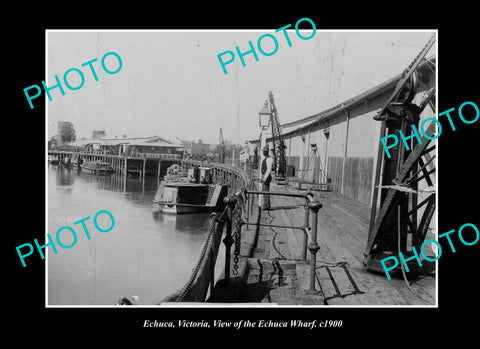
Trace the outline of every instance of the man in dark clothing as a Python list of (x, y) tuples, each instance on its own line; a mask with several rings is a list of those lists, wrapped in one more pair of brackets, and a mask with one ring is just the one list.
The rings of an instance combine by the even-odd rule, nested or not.
[[(271, 173), (273, 163), (273, 159), (269, 155), (269, 149), (267, 144), (263, 149), (264, 158), (261, 165), (261, 178), (260, 178), (262, 185), (262, 191), (269, 191), (272, 178)], [(262, 210), (270, 210), (271, 206), (270, 205), (270, 195), (263, 195)]]

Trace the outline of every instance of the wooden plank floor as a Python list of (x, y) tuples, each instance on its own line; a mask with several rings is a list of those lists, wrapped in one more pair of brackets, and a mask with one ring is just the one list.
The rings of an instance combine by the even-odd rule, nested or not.
[[(316, 192), (315, 195), (323, 205), (318, 215), (318, 242), (320, 249), (317, 254), (316, 279), (316, 288), (320, 291), (318, 295), (308, 295), (304, 292), (309, 286), (310, 269), (309, 260), (305, 261), (301, 260), (304, 233), (299, 229), (262, 227), (257, 230), (250, 226), (247, 234), (257, 233), (255, 245), (249, 249), (249, 255), (243, 255), (247, 260), (244, 283), (239, 293), (239, 302), (259, 302), (276, 303), (281, 305), (296, 304), (348, 306), (395, 305), (435, 305), (435, 277), (427, 276), (415, 281), (411, 285), (414, 295), (403, 279), (387, 280), (384, 274), (369, 273), (363, 266), (363, 254), (367, 239), (370, 210), (368, 206), (349, 199), (335, 192)], [(304, 225), (304, 199), (287, 197), (271, 196), (272, 210), (261, 212), (260, 222), (266, 224), (300, 226)], [(281, 190), (298, 191), (290, 187), (273, 185), (271, 189), (275, 191)], [(310, 254), (307, 249), (307, 259)]]

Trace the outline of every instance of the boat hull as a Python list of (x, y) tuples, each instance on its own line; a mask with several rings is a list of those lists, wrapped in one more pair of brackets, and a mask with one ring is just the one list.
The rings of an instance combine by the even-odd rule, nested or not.
[(161, 212), (167, 214), (175, 214), (173, 215), (182, 214), (199, 213), (216, 211), (218, 210), (214, 207), (205, 206), (199, 207), (188, 206), (179, 204), (175, 204), (157, 203), (159, 207), (159, 212)]
[(225, 205), (222, 200), (228, 194), (228, 189), (226, 185), (220, 184), (193, 184), (181, 182), (162, 182), (157, 192), (154, 202), (158, 207), (158, 211), (168, 214), (183, 214), (190, 213), (213, 212), (224, 210)]
[(94, 173), (105, 173), (105, 174), (114, 172), (114, 170), (112, 169), (98, 169), (89, 167), (84, 165), (80, 165), (80, 168), (87, 170)]

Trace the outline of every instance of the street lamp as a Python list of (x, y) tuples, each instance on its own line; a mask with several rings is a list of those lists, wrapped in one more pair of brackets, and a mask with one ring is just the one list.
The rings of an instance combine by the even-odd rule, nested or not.
[(268, 105), (268, 101), (266, 100), (263, 107), (259, 112), (259, 122), (260, 126), (262, 129), (262, 131), (265, 131), (269, 126), (271, 117), (271, 113)]

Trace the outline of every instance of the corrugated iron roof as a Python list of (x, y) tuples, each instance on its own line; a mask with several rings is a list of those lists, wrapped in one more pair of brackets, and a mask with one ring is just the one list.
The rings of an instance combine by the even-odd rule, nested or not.
[(105, 145), (117, 145), (121, 144), (132, 145), (152, 146), (171, 147), (183, 147), (183, 145), (178, 144), (171, 141), (165, 138), (158, 136), (154, 136), (150, 137), (120, 138), (102, 138), (98, 140)]
[[(370, 98), (372, 98), (389, 89), (394, 88), (402, 76), (403, 72), (390, 79), (360, 94), (321, 112), (292, 122), (286, 123), (281, 125), (282, 129), (282, 136), (311, 126), (320, 120), (324, 120), (342, 114), (343, 110), (349, 109), (361, 103)], [(436, 60), (435, 54), (431, 57), (425, 60), (419, 65), (418, 69), (425, 69), (430, 64), (434, 64)], [(293, 129), (285, 131), (286, 128), (290, 128), (299, 125), (303, 125)], [(271, 136), (266, 138), (271, 140)], [(250, 142), (255, 142), (258, 140), (254, 140)]]

